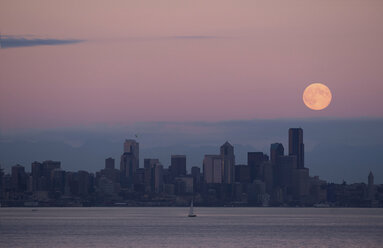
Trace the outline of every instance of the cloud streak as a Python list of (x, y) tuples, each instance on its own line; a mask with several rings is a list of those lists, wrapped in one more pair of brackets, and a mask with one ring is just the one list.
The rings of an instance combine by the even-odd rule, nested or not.
[[(84, 40), (74, 39), (56, 39), (34, 38), (19, 37), (15, 36), (1, 35), (0, 38), (0, 48), (6, 49), (7, 48), (27, 47), (36, 46), (52, 46), (61, 45), (74, 44), (84, 42)], [(176, 35), (174, 36), (169, 36), (147, 37), (130, 37), (126, 40), (131, 41), (142, 41), (171, 40), (199, 40), (220, 39), (224, 37), (209, 35)]]
[(170, 36), (167, 38), (174, 39), (178, 39), (191, 40), (208, 39), (212, 39), (223, 38), (221, 37), (216, 36), (200, 35), (183, 35), (179, 36)]
[(73, 44), (81, 42), (83, 42), (83, 40), (70, 39), (40, 39), (42, 38), (28, 39), (23, 37), (1, 36), (0, 39), (0, 48), (4, 49), (9, 48), (23, 47), (38, 46), (51, 46), (60, 45)]

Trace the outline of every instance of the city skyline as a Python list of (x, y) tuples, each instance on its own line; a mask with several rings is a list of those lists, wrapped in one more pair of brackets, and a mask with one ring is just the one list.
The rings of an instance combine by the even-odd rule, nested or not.
[[(305, 142), (306, 162), (314, 174), (333, 182), (340, 183), (344, 180), (348, 182), (359, 182), (367, 180), (362, 176), (366, 170), (372, 170), (378, 175), (383, 175), (380, 158), (383, 149), (382, 142), (383, 138), (381, 128), (383, 121), (379, 119), (343, 120), (330, 119), (326, 120), (260, 120), (246, 121), (182, 123), (173, 122), (159, 123), (143, 123), (129, 127), (94, 127), (86, 128), (41, 130), (33, 132), (27, 131), (21, 134), (17, 133), (12, 134), (0, 133), (0, 155), (2, 167), (9, 171), (11, 166), (17, 163), (24, 164), (49, 159), (62, 161), (63, 165), (69, 170), (84, 169), (93, 172), (103, 168), (103, 158), (111, 156), (117, 159), (120, 155), (120, 143), (124, 142), (124, 137), (137, 137), (141, 144), (141, 153), (140, 162), (143, 163), (143, 157), (157, 157), (163, 162), (165, 166), (170, 165), (170, 153), (184, 154), (188, 155), (188, 166), (201, 166), (204, 152), (214, 154), (216, 147), (228, 140), (236, 147), (236, 162), (241, 163), (246, 163), (248, 151), (260, 151), (268, 154), (270, 143), (280, 142), (287, 150), (289, 145), (284, 131), (290, 126), (300, 126), (306, 130)], [(377, 182), (382, 183), (381, 177), (377, 177)]]
[(92, 174), (82, 169), (74, 172), (63, 170), (60, 161), (46, 160), (42, 162), (35, 161), (31, 163), (31, 172), (27, 173), (24, 166), (18, 164), (13, 166), (10, 175), (0, 170), (0, 196), (2, 204), (8, 206), (32, 205), (59, 206), (71, 206), (75, 204), (94, 206), (121, 204), (132, 206), (173, 206), (188, 203), (188, 198), (193, 197), (198, 204), (208, 206), (219, 206), (228, 204), (240, 206), (315, 206), (322, 203), (327, 206), (376, 207), (380, 206), (381, 185), (375, 185), (372, 170), (368, 175), (368, 184), (362, 183), (354, 183), (348, 184), (344, 181), (340, 184), (329, 183), (321, 177), (310, 175), (310, 168), (304, 165), (304, 133), (302, 128), (289, 128), (288, 133), (289, 147), (286, 151), (281, 143), (270, 144), (270, 155), (260, 152), (247, 152), (247, 164), (236, 163), (234, 147), (227, 141), (220, 146), (218, 154), (205, 154), (202, 166), (194, 166), (187, 170), (187, 155), (171, 154), (171, 164), (166, 168), (158, 158), (144, 158), (143, 167), (139, 162), (139, 142), (133, 139), (126, 139), (123, 143), (119, 170), (115, 165), (115, 159), (111, 157), (105, 158), (104, 168)]
[(138, 247), (284, 247), (380, 247), (383, 242), (383, 82), (383, 0), (188, 0), (115, 0), (109, 1), (79, 0), (0, 0), (0, 247)]
[[(307, 160), (315, 173), (336, 182), (343, 180), (354, 182), (364, 180), (361, 175), (366, 168), (383, 174), (378, 154), (383, 152), (383, 133), (378, 127), (382, 122), (381, 96), (383, 92), (382, 79), (383, 35), (381, 30), (383, 3), (379, 1), (363, 1), (355, 0), (335, 3), (329, 0), (319, 2), (283, 1), (246, 1), (239, 4), (214, 0), (210, 2), (198, 1), (189, 4), (168, 0), (163, 5), (153, 1), (142, 3), (118, 0), (113, 4), (87, 0), (80, 3), (67, 1), (57, 5), (45, 0), (17, 3), (5, 0), (0, 11), (0, 164), (8, 170), (15, 162), (25, 163), (50, 157), (61, 160), (70, 169), (84, 167), (88, 171), (102, 169), (101, 156), (121, 156), (112, 150), (123, 137), (138, 137), (143, 140), (145, 154), (158, 156), (168, 164), (171, 150), (175, 148), (180, 152), (191, 151), (188, 157), (198, 166), (203, 159), (203, 145), (211, 152), (214, 146), (228, 139), (238, 147), (237, 161), (246, 161), (246, 149), (265, 152), (269, 143), (280, 141), (287, 147), (282, 134), (275, 127), (286, 128), (286, 122), (309, 131), (306, 144)], [(332, 102), (326, 109), (314, 111), (306, 107), (302, 98), (303, 90), (312, 83), (324, 83), (332, 92)], [(319, 156), (324, 152), (329, 155), (328, 160)], [(347, 174), (340, 178), (341, 172), (346, 170)], [(258, 137), (265, 133), (269, 137)]]

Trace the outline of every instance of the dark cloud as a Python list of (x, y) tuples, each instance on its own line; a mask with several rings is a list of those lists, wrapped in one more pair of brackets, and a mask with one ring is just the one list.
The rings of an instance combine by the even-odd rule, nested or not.
[(0, 48), (12, 48), (19, 47), (40, 46), (47, 45), (51, 46), (58, 45), (72, 44), (81, 42), (84, 40), (76, 40), (50, 39), (43, 39), (39, 38), (29, 39), (22, 37), (1, 36), (0, 39)]
[[(42, 46), (49, 46), (73, 44), (85, 41), (84, 40), (72, 39), (52, 39), (29, 37), (10, 36), (6, 35), (0, 35), (0, 48), (14, 48), (19, 47)], [(166, 39), (169, 40), (201, 40), (214, 39), (223, 38), (218, 36), (200, 35), (179, 35), (177, 36), (150, 37), (131, 37), (126, 40), (131, 41), (153, 41)]]

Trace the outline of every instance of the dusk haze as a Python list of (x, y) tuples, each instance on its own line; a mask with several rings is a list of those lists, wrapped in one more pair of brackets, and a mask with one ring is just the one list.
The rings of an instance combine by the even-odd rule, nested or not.
[[(383, 62), (382, 1), (200, 1), (186, 2), (168, 1), (2, 1), (0, 12), (0, 31), (3, 39), (9, 36), (29, 39), (40, 38), (84, 41), (67, 45), (6, 48), (0, 50), (1, 85), (0, 124), (2, 129), (29, 128), (45, 128), (90, 125), (95, 123), (120, 124), (143, 121), (201, 121), (236, 120), (262, 118), (286, 118), (335, 117), (339, 118), (382, 117), (381, 96), (383, 90), (381, 66)], [(333, 104), (324, 112), (313, 112), (304, 107), (300, 97), (305, 87), (314, 82), (322, 82), (332, 90), (334, 95)]]
[(383, 1), (373, 0), (236, 0), (186, 1), (86, 0), (80, 1), (40, 0), (30, 1), (0, 0), (0, 247), (317, 247), (381, 247), (383, 228)]

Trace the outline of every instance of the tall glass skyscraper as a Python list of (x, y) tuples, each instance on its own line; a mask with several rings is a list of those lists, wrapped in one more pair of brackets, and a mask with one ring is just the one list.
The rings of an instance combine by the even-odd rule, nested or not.
[(297, 157), (297, 168), (300, 169), (304, 168), (304, 153), (303, 134), (303, 129), (301, 128), (290, 128), (289, 131), (289, 155), (293, 155)]

